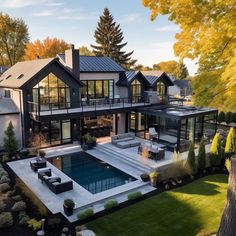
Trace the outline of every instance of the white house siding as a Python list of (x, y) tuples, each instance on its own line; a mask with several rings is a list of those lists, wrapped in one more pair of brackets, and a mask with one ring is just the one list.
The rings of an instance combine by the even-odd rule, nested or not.
[(180, 87), (179, 87), (176, 85), (172, 86), (170, 86), (169, 89), (169, 95), (176, 96), (180, 96), (180, 91), (181, 91)]
[(3, 142), (5, 135), (4, 131), (5, 131), (8, 126), (9, 122), (11, 121), (14, 127), (14, 129), (17, 141), (18, 141), (19, 147), (23, 146), (22, 145), (22, 134), (20, 118), (20, 114), (11, 114), (7, 115), (0, 115), (0, 148), (1, 150), (3, 146)]

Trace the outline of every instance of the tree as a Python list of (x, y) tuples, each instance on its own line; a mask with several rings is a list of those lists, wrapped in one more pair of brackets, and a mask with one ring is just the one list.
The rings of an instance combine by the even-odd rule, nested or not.
[(16, 139), (13, 125), (11, 121), (10, 121), (7, 128), (4, 133), (5, 133), (4, 142), (4, 146), (3, 144), (4, 149), (9, 155), (10, 156), (14, 155), (17, 151), (18, 147), (18, 143)]
[(89, 56), (95, 56), (95, 55), (89, 48), (85, 46), (83, 46), (79, 47), (79, 49), (80, 55)]
[(30, 141), (29, 139), (30, 145), (30, 146), (36, 149), (37, 149), (37, 153), (38, 151), (46, 142), (46, 138), (42, 133), (38, 133), (36, 134), (32, 134), (30, 137)]
[(234, 154), (235, 154), (236, 149), (235, 136), (235, 132), (233, 127), (231, 127), (228, 133), (226, 141), (225, 150), (225, 154), (227, 158), (229, 158)]
[(173, 61), (164, 61), (153, 65), (153, 70), (158, 70), (163, 71), (169, 74), (174, 75), (175, 75), (176, 69), (177, 71), (178, 63), (176, 61), (172, 60)]
[(12, 66), (23, 58), (26, 45), (28, 43), (29, 39), (28, 29), (24, 21), (20, 18), (12, 18), (7, 14), (0, 12), (0, 61), (2, 65), (8, 65)]
[(194, 174), (196, 174), (197, 168), (196, 164), (196, 160), (194, 148), (194, 144), (192, 142), (189, 147), (188, 156), (186, 162), (187, 169), (189, 170), (191, 175)]
[(126, 53), (126, 52), (122, 50), (127, 44), (127, 42), (124, 43), (122, 42), (124, 38), (123, 33), (120, 28), (120, 25), (115, 22), (110, 12), (107, 8), (105, 8), (103, 14), (100, 18), (96, 29), (94, 35), (97, 45), (91, 45), (92, 49), (93, 47), (93, 52), (98, 56), (106, 56), (110, 57), (116, 61), (119, 64), (127, 68), (129, 68), (135, 64), (136, 60), (132, 60), (131, 57), (134, 51), (130, 52)]
[(233, 116), (232, 112), (227, 112), (225, 116), (225, 122), (228, 124), (232, 122), (233, 122)]
[(55, 38), (51, 38), (47, 37), (47, 38), (41, 41), (39, 40), (37, 40), (33, 42), (28, 43), (25, 52), (25, 60), (33, 60), (37, 58), (37, 57), (42, 58), (47, 58), (54, 57), (58, 54), (60, 53), (64, 53), (65, 50), (69, 48), (69, 44), (67, 44), (64, 40)]
[(234, 112), (232, 116), (232, 122), (236, 123), (236, 112)]
[(147, 66), (141, 65), (143, 64), (137, 64), (139, 65), (134, 65), (133, 68), (134, 70), (139, 71), (148, 71), (152, 70), (152, 68)]
[(228, 185), (227, 196), (227, 200), (225, 208), (221, 219), (220, 226), (218, 231), (217, 236), (235, 236), (236, 234), (236, 227), (235, 223), (236, 219), (236, 208), (235, 210), (236, 202), (236, 161), (235, 157), (231, 157), (231, 163), (229, 171)]
[[(224, 111), (236, 111), (236, 99), (231, 99), (236, 93), (236, 32), (236, 19), (235, 15), (236, 7), (235, 0), (221, 1), (177, 1), (147, 0), (143, 0), (143, 5), (149, 8), (152, 12), (151, 19), (154, 20), (158, 14), (163, 15), (168, 15), (170, 20), (179, 25), (181, 32), (176, 34), (177, 41), (174, 46), (175, 55), (182, 58), (198, 59), (199, 67), (199, 76), (194, 79), (201, 81), (198, 83), (200, 89), (193, 88), (196, 95), (194, 99), (197, 105), (200, 104), (214, 106)], [(211, 82), (214, 86), (204, 86), (210, 84)], [(203, 86), (206, 88), (205, 92)]]
[(211, 165), (214, 166), (220, 166), (221, 164), (222, 155), (220, 154), (222, 153), (221, 150), (222, 146), (221, 148), (221, 143), (220, 134), (218, 133), (216, 133), (213, 139), (210, 149), (210, 154), (209, 156)]
[(206, 166), (206, 154), (204, 141), (202, 140), (200, 143), (199, 147), (198, 160), (198, 169), (200, 170), (204, 170)]
[(218, 123), (221, 123), (225, 121), (225, 113), (222, 111), (220, 111), (217, 119)]
[(180, 61), (178, 64), (174, 74), (175, 74), (176, 79), (181, 80), (186, 79), (188, 75), (189, 75), (188, 70), (186, 66), (183, 62), (184, 61)]

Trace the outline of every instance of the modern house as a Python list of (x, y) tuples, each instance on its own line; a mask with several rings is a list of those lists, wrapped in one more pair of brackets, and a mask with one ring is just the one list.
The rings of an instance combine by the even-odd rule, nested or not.
[(70, 49), (54, 58), (44, 59), (38, 59), (33, 61), (19, 62), (6, 71), (0, 78), (0, 89), (9, 95), (19, 111), (20, 117), (16, 125), (22, 130), (22, 146), (28, 146), (31, 134), (42, 133), (46, 139), (45, 146), (59, 145), (78, 141), (84, 134), (89, 133), (98, 137), (110, 136), (114, 134), (129, 132), (134, 132), (137, 137), (148, 138), (149, 127), (155, 127), (159, 136), (157, 141), (165, 143), (180, 150), (180, 143), (184, 140), (198, 141), (202, 136), (206, 135), (210, 125), (214, 133), (216, 129), (217, 110), (213, 109), (178, 106), (171, 105), (168, 96), (170, 87), (174, 85), (172, 81), (165, 72), (153, 71), (149, 72), (133, 71), (126, 71), (109, 57), (81, 56), (72, 44)]
[(191, 84), (190, 86), (190, 81), (188, 80), (174, 80), (173, 82), (174, 86), (171, 87), (169, 91), (169, 95), (171, 95), (177, 97), (182, 97), (191, 96), (193, 92), (192, 89)]

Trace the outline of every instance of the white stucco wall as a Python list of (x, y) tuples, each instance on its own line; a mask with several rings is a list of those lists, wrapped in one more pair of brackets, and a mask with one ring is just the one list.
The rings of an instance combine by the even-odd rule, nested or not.
[(174, 85), (175, 86), (170, 86), (169, 89), (169, 95), (176, 96), (180, 96), (180, 88), (178, 86)]
[(14, 129), (17, 141), (18, 141), (19, 147), (23, 146), (22, 145), (22, 137), (21, 132), (22, 134), (20, 118), (20, 114), (11, 114), (9, 115), (0, 115), (0, 148), (1, 150), (3, 146), (3, 142), (5, 135), (4, 131), (5, 131), (8, 126), (9, 122), (11, 121), (14, 127)]

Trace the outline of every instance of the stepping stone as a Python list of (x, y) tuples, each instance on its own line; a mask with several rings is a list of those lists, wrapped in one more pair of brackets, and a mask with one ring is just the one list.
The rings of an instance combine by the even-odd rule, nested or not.
[(81, 235), (82, 236), (96, 236), (96, 235), (93, 231), (89, 230), (83, 230), (79, 232)]

